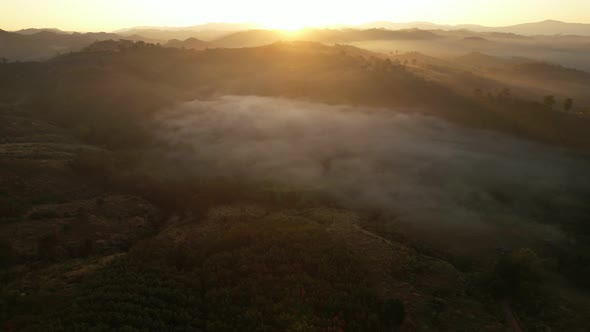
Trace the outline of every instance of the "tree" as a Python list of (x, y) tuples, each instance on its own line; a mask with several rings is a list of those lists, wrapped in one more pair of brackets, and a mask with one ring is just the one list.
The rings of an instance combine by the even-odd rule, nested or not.
[(513, 298), (519, 296), (526, 296), (531, 293), (529, 290), (536, 287), (541, 277), (540, 268), (540, 261), (535, 252), (527, 248), (523, 248), (515, 251), (499, 259), (494, 268), (491, 286), (494, 295), (500, 298)]
[(383, 66), (385, 70), (389, 70), (393, 65), (392, 61), (388, 58), (384, 61)]
[(13, 261), (15, 256), (16, 256), (14, 250), (12, 246), (9, 242), (3, 240), (1, 241), (0, 242), (0, 268), (2, 268), (10, 265)]
[(499, 92), (498, 97), (502, 99), (509, 99), (511, 96), (511, 90), (508, 88), (504, 88)]
[(53, 258), (56, 254), (58, 243), (58, 239), (56, 233), (50, 233), (38, 239), (37, 244), (37, 252), (38, 256), (45, 258)]
[(387, 299), (381, 306), (381, 314), (380, 312), (381, 319), (385, 326), (389, 330), (396, 329), (404, 323), (405, 317), (405, 309), (404, 305), (400, 300), (396, 299)]
[(94, 251), (94, 242), (89, 238), (85, 238), (83, 242), (80, 244), (79, 248), (79, 252), (77, 253), (77, 257), (81, 257), (84, 258), (90, 256)]
[(552, 109), (556, 102), (555, 97), (551, 95), (549, 95), (544, 97), (544, 105)]
[(573, 102), (572, 98), (567, 98), (564, 102), (563, 107), (565, 111), (569, 111), (572, 110), (573, 106)]

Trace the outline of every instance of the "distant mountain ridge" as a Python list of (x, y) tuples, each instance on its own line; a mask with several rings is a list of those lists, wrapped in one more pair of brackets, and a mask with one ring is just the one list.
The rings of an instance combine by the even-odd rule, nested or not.
[[(590, 23), (570, 23), (553, 20), (544, 21), (505, 26), (495, 27), (473, 24), (446, 25), (427, 22), (411, 22), (403, 23), (387, 21), (380, 21), (370, 22), (358, 25), (336, 25), (321, 27), (315, 29), (373, 29), (404, 30), (412, 29), (431, 30), (468, 30), (476, 32), (492, 32), (522, 35), (526, 36), (541, 35), (571, 35), (590, 36)], [(266, 30), (262, 25), (254, 23), (209, 23), (205, 24), (185, 27), (136, 27), (114, 31), (114, 33), (125, 35), (135, 34), (161, 40), (178, 39), (183, 40), (192, 37), (208, 40), (220, 38), (225, 34), (251, 30)]]
[(545, 20), (545, 21), (526, 23), (508, 26), (494, 27), (472, 24), (444, 25), (427, 22), (419, 22), (399, 23), (387, 21), (380, 21), (363, 24), (356, 26), (358, 28), (380, 28), (397, 30), (398, 29), (408, 29), (415, 28), (429, 30), (469, 30), (477, 32), (491, 32), (512, 33), (522, 35), (577, 35), (590, 36), (590, 24), (584, 23), (570, 23), (553, 20)]
[(352, 29), (313, 29), (309, 28), (301, 31), (295, 35), (289, 35), (277, 30), (251, 30), (235, 32), (214, 41), (211, 43), (219, 47), (246, 47), (259, 46), (285, 40), (300, 40), (327, 43), (344, 43), (367, 40), (434, 40), (442, 37), (431, 31), (415, 29), (399, 30), (371, 29), (364, 30)]
[[(355, 25), (349, 25), (343, 24), (319, 27), (315, 29), (373, 29), (404, 30), (411, 29), (434, 30), (468, 30), (476, 32), (487, 32), (508, 33), (527, 36), (540, 35), (571, 35), (590, 36), (590, 23), (573, 23), (554, 20), (544, 20), (544, 21), (524, 23), (506, 26), (487, 26), (475, 24), (461, 24), (453, 25), (419, 21), (413, 22), (376, 21)], [(260, 24), (250, 22), (234, 23), (215, 22), (190, 26), (140, 26), (121, 29), (111, 32), (122, 36), (139, 35), (149, 38), (162, 40), (179, 39), (184, 40), (192, 37), (202, 39), (196, 33), (203, 35), (210, 35), (214, 38), (218, 38), (222, 35), (235, 32), (251, 30), (268, 30)], [(65, 31), (55, 28), (30, 28), (18, 30), (14, 32), (25, 35), (30, 35), (44, 31), (60, 34), (71, 34), (71, 31)]]
[(176, 39), (172, 39), (167, 42), (164, 46), (167, 47), (178, 48), (182, 48), (198, 50), (204, 49), (210, 46), (210, 44), (209, 43), (196, 38), (189, 38), (183, 41)]
[[(590, 24), (573, 24), (555, 21), (545, 21), (536, 23), (524, 24), (510, 27), (494, 28), (472, 25), (445, 26), (426, 22), (406, 23), (380, 22), (354, 27), (309, 28), (294, 32), (287, 32), (279, 30), (249, 29), (256, 25), (233, 23), (213, 23), (189, 27), (139, 28), (123, 30), (117, 33), (83, 33), (64, 31), (52, 28), (33, 28), (12, 32), (0, 30), (0, 58), (4, 58), (8, 61), (35, 61), (44, 60), (60, 54), (81, 50), (96, 41), (125, 39), (142, 41), (172, 47), (190, 49), (256, 47), (281, 41), (292, 41), (296, 40), (318, 42), (329, 44), (349, 44), (385, 54), (416, 51), (431, 55), (442, 53), (458, 56), (473, 51), (478, 51), (497, 56), (518, 56), (558, 63), (562, 65), (586, 71), (590, 71), (587, 53), (590, 47), (590, 36), (565, 34), (586, 31)], [(544, 32), (546, 35), (526, 35), (533, 32)]]
[(26, 29), (22, 29), (14, 32), (24, 35), (31, 35), (36, 34), (42, 32), (50, 32), (58, 34), (70, 34), (73, 32), (67, 32), (59, 29), (53, 28), (30, 28)]
[(207, 23), (198, 25), (183, 27), (168, 27), (146, 26), (127, 28), (114, 31), (114, 33), (124, 36), (133, 35), (141, 35), (148, 38), (163, 40), (168, 40), (175, 39), (184, 40), (190, 38), (196, 38), (208, 41), (219, 38), (231, 33), (242, 31), (262, 29), (264, 28), (259, 24), (253, 23)]
[(142, 26), (120, 29), (113, 32), (123, 34), (127, 33), (133, 30), (147, 30), (152, 29), (172, 31), (186, 30), (199, 31), (207, 30), (228, 31), (259, 29), (263, 27), (260, 24), (247, 22), (243, 23), (233, 23), (214, 22), (210, 23), (184, 27), (169, 27), (147, 26)]
[(10, 60), (31, 61), (44, 60), (56, 56), (56, 55), (80, 50), (96, 41), (128, 39), (150, 41), (148, 39), (138, 36), (127, 36), (123, 37), (116, 34), (103, 32), (93, 33), (67, 33), (62, 31), (56, 32), (51, 29), (28, 29), (23, 32), (14, 32), (0, 31), (0, 57)]

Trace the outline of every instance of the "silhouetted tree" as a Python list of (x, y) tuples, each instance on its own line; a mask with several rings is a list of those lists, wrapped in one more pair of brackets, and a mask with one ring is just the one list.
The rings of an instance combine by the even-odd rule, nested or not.
[(507, 99), (511, 98), (511, 90), (508, 88), (504, 88), (498, 93), (498, 97), (502, 99)]
[(392, 61), (388, 58), (384, 61), (384, 67), (386, 70), (390, 69), (393, 65)]
[(405, 317), (405, 309), (404, 305), (400, 300), (396, 299), (389, 299), (382, 304), (381, 313), (381, 319), (385, 326), (389, 330), (396, 330), (403, 324)]
[(573, 100), (571, 98), (567, 98), (564, 102), (563, 107), (565, 111), (570, 111), (573, 107)]
[(14, 250), (12, 246), (9, 242), (2, 240), (4, 241), (0, 241), (0, 268), (3, 267), (10, 265), (13, 261), (15, 255)]
[(556, 102), (555, 97), (551, 95), (549, 95), (544, 97), (544, 105), (552, 109)]
[(439, 320), (440, 316), (445, 310), (447, 306), (446, 301), (442, 298), (439, 295), (437, 291), (434, 293), (434, 297), (433, 297), (431, 302), (431, 306), (433, 310), (433, 320), (436, 324)]
[(94, 244), (92, 240), (88, 238), (86, 238), (80, 245), (79, 250), (78, 254), (77, 252), (78, 257), (86, 257), (90, 256), (93, 252), (94, 248)]
[(524, 289), (535, 285), (540, 279), (540, 274), (539, 259), (535, 252), (530, 249), (526, 248), (517, 250), (499, 259), (494, 268), (493, 275), (493, 279), (490, 284), (492, 288), (493, 295), (499, 298), (512, 298), (519, 295), (528, 295), (526, 294), (520, 294)]
[(55, 255), (58, 243), (58, 239), (56, 233), (50, 233), (38, 239), (37, 244), (37, 252), (38, 256), (45, 258), (51, 258)]

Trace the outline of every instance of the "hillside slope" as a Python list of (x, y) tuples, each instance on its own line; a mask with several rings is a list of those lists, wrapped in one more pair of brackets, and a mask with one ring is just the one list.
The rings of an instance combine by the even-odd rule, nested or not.
[[(373, 331), (507, 331), (500, 303), (512, 308), (527, 329), (588, 330), (587, 297), (571, 295), (571, 289), (587, 287), (587, 211), (585, 186), (587, 175), (577, 168), (587, 157), (581, 152), (519, 141), (532, 156), (534, 167), (525, 163), (519, 151), (507, 151), (501, 143), (515, 140), (497, 131), (586, 149), (585, 120), (516, 98), (477, 99), (424, 75), (433, 71), (353, 47), (294, 42), (245, 49), (183, 50), (142, 43), (107, 41), (45, 62), (0, 64), (0, 209), (0, 329), (9, 331), (120, 330)], [(506, 214), (496, 222), (510, 235), (522, 228), (515, 224), (521, 214), (563, 232), (566, 241), (535, 243), (534, 248), (506, 248), (470, 260), (431, 245), (429, 239), (414, 235), (403, 209), (390, 209), (401, 200), (391, 188), (413, 190), (393, 177), (402, 168), (420, 182), (412, 196), (422, 199), (421, 205), (404, 204), (403, 208), (429, 212), (428, 221), (434, 225), (450, 215), (458, 227), (463, 219), (479, 226), (478, 219), (458, 208), (466, 203), (484, 214), (491, 208)], [(518, 165), (510, 179), (480, 178), (487, 166), (500, 171), (508, 165)], [(244, 99), (221, 112), (211, 105), (228, 93)], [(465, 126), (488, 128), (495, 132), (461, 128), (466, 137), (438, 135), (458, 126), (440, 118)], [(262, 111), (244, 95), (262, 103), (273, 99), (260, 96), (284, 97), (278, 107)], [(367, 184), (385, 186), (384, 196), (373, 190), (362, 193), (353, 181), (360, 178)], [(472, 185), (487, 188), (482, 193), (456, 179), (475, 174)], [(288, 183), (311, 175), (312, 185), (292, 186)], [(568, 157), (557, 163), (544, 162), (558, 151)], [(178, 109), (182, 118), (159, 118)], [(362, 109), (360, 116), (349, 119), (352, 108)], [(294, 154), (297, 147), (309, 150), (309, 156)], [(482, 135), (488, 138), (484, 146), (473, 140)], [(322, 117), (312, 104), (331, 113)], [(262, 177), (249, 176), (257, 169), (264, 171)], [(344, 176), (364, 170), (368, 176)], [(293, 157), (282, 167), (281, 155)], [(398, 154), (386, 147), (397, 142)], [(397, 128), (384, 119), (399, 119)], [(205, 140), (183, 140), (183, 134)], [(440, 189), (452, 190), (455, 195), (444, 195)], [(537, 233), (527, 227), (525, 238)], [(362, 194), (370, 204), (358, 204)], [(306, 112), (288, 107), (304, 105)], [(555, 132), (572, 135), (562, 140)], [(425, 188), (438, 189), (429, 197)], [(435, 202), (451, 202), (440, 209)], [(283, 120), (277, 127), (272, 116)], [(379, 204), (390, 207), (385, 214)], [(159, 133), (169, 138), (165, 145)], [(429, 123), (425, 131), (419, 122)]]

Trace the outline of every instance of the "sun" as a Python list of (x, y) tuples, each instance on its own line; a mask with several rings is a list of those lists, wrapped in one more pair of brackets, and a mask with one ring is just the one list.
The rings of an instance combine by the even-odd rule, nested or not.
[(257, 21), (268, 29), (282, 30), (288, 32), (295, 32), (307, 28), (318, 28), (330, 23), (330, 18), (334, 12), (320, 2), (315, 5), (311, 4), (318, 2), (310, 0), (301, 0), (296, 2), (272, 2), (272, 5), (265, 6), (268, 10), (257, 12)]
[(279, 30), (287, 32), (297, 32), (297, 31), (316, 26), (317, 25), (300, 19), (294, 18), (283, 17), (270, 20), (265, 20), (263, 26), (268, 29)]

